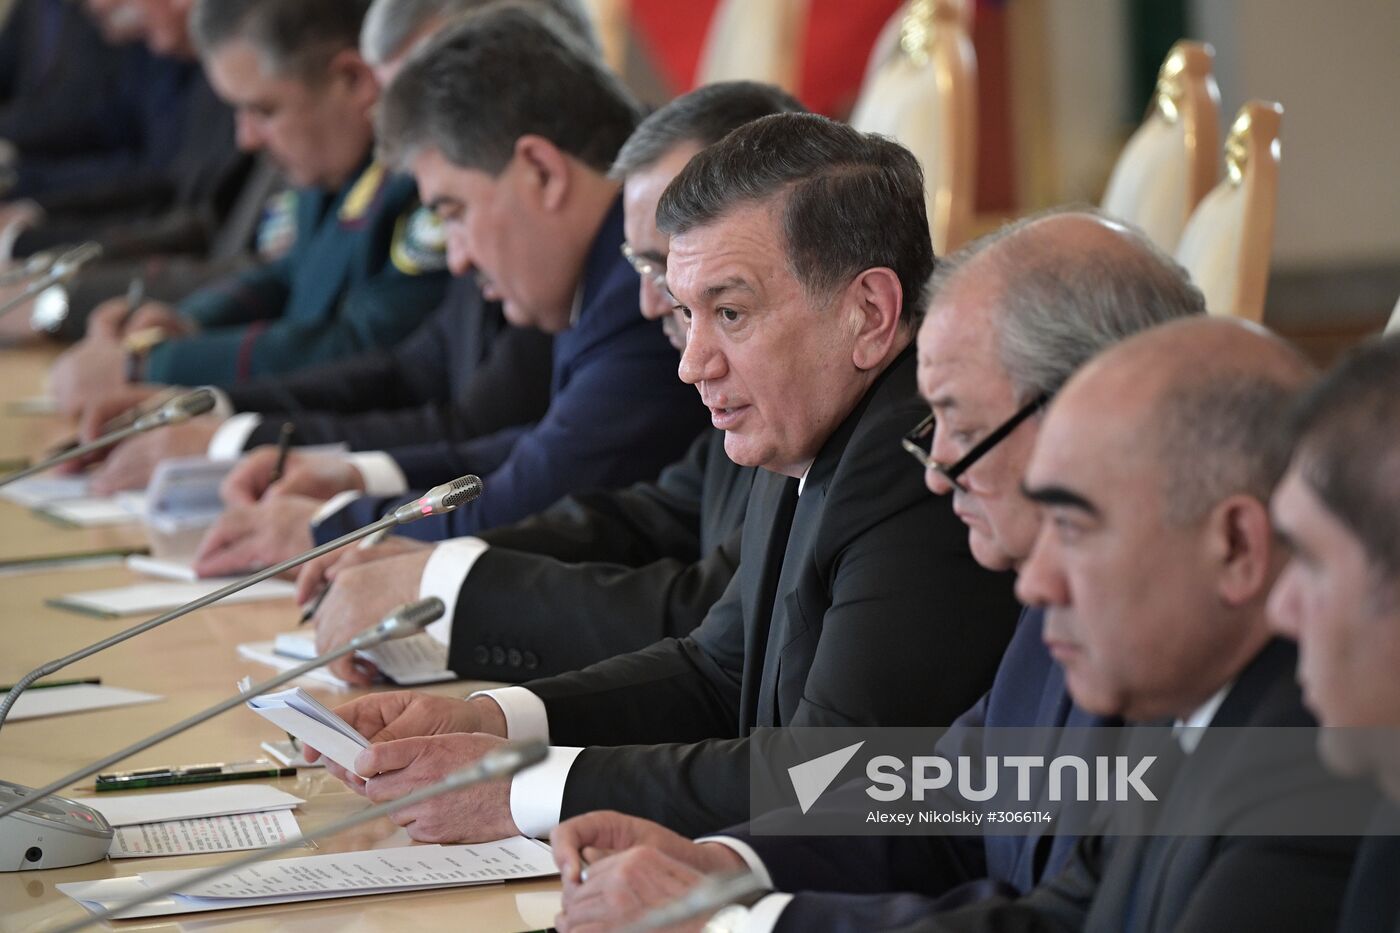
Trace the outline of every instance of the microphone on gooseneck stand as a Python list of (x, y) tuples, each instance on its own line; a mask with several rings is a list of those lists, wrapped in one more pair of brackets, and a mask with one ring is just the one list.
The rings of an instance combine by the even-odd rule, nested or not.
[(353, 651), (364, 650), (389, 640), (411, 636), (442, 616), (446, 608), (440, 599), (432, 597), (399, 607), (375, 627), (342, 646), (265, 681), (157, 733), (139, 741), (35, 791), (0, 779), (0, 871), (63, 867), (99, 860), (108, 853), (113, 833), (100, 812), (80, 802), (52, 795), (62, 788), (205, 721), (254, 697)]
[(154, 411), (136, 418), (130, 425), (112, 430), (87, 443), (68, 448), (27, 468), (0, 477), (0, 487), (113, 445), (139, 434), (169, 425), (178, 424), (209, 412), (215, 407), (216, 397), (210, 388), (200, 388), (171, 399)]
[(0, 701), (0, 729), (19, 695), (37, 680), (71, 664), (224, 598), (385, 528), (448, 512), (480, 495), (482, 490), (481, 480), (476, 475), (467, 475), (432, 488), (419, 499), (400, 506), (391, 513), (378, 520), (275, 565), (253, 573), (155, 618), (148, 620), (63, 657), (45, 663), (22, 677)]
[(225, 864), (215, 866), (143, 892), (140, 896), (83, 918), (51, 932), (72, 933), (117, 917), (142, 905), (203, 884), (226, 874), (264, 860), (273, 855), (317, 841), (444, 793), (487, 781), (508, 777), (545, 759), (548, 753), (548, 746), (542, 739), (503, 745), (487, 753), (475, 764), (454, 773), (440, 781), (400, 798), (365, 809), (320, 829), (250, 853)]

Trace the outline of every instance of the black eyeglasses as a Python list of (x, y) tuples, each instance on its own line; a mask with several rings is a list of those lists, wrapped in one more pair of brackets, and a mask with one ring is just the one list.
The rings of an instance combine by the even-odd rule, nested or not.
[(931, 440), (936, 424), (935, 414), (931, 413), (901, 439), (902, 446), (927, 470), (935, 470), (959, 490), (967, 491), (958, 478), (1007, 437), (1024, 421), (1042, 409), (1050, 400), (1049, 394), (1042, 394), (1020, 408), (1008, 419), (991, 432), (955, 463), (946, 466), (935, 461), (931, 454)]

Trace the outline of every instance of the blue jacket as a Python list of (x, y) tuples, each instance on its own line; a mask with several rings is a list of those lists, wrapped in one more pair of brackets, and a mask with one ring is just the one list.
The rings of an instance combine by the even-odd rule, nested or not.
[[(901, 836), (843, 837), (754, 835), (744, 828), (724, 833), (749, 843), (763, 860), (778, 890), (800, 892), (783, 911), (776, 930), (860, 931), (892, 927), (993, 894), (1022, 895), (1064, 867), (1077, 841), (1074, 836), (1046, 836), (1042, 829), (1033, 829), (1023, 836)], [(1068, 694), (1062, 669), (1051, 659), (1041, 639), (1042, 611), (1027, 609), (999, 665), (991, 690), (951, 725), (950, 738), (959, 728), (1103, 725), (1108, 721), (1075, 708)], [(979, 750), (960, 748), (955, 754), (999, 754), (990, 747)], [(843, 787), (841, 794), (857, 794), (864, 800), (863, 785)], [(940, 741), (939, 754), (948, 753)]]
[(412, 178), (390, 175), (375, 162), (335, 193), (305, 188), (294, 192), (294, 204), (282, 216), (264, 222), (264, 229), (281, 224), (290, 229), (296, 240), (283, 258), (235, 276), (192, 295), (179, 304), (179, 311), (199, 324), (200, 332), (193, 337), (168, 341), (152, 349), (146, 362), (145, 379), (160, 383), (230, 385), (261, 375), (283, 373), (371, 349), (395, 345), (430, 315), (441, 301), (448, 279), (440, 243), (431, 269), (405, 268), (393, 255), (415, 224), (409, 222), (419, 207)]
[[(619, 252), (623, 237), (621, 200), (610, 209), (586, 257), (582, 282), (581, 310), (576, 324), (554, 337), (550, 407), (540, 421), (460, 442), (444, 437), (389, 451), (413, 486), (427, 487), (471, 471), (483, 477), (484, 493), (476, 500), (444, 516), (421, 520), (401, 528), (403, 533), (427, 541), (463, 536), (528, 517), (570, 493), (621, 485), (655, 477), (664, 466), (681, 457), (708, 419), (695, 390), (677, 379), (677, 355), (663, 335), (659, 322), (647, 322), (638, 312), (638, 277)], [(397, 501), (364, 496), (320, 522), (313, 532), (320, 543), (377, 519)]]

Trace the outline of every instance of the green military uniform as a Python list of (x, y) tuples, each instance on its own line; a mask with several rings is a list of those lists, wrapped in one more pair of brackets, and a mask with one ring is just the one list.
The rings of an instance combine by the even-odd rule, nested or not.
[(264, 375), (278, 373), (396, 343), (416, 328), (440, 303), (447, 281), (442, 235), (431, 212), (418, 204), (412, 178), (392, 175), (373, 162), (337, 193), (302, 188), (286, 199), (274, 200), (264, 224), (264, 237), (293, 239), (284, 257), (192, 294), (178, 306), (180, 313), (199, 323), (200, 333), (188, 338), (169, 340), (152, 348), (144, 363), (144, 379), (161, 383), (227, 385)]

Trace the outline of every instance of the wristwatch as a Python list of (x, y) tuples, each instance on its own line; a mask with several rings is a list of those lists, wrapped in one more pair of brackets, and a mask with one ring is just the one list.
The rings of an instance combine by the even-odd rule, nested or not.
[(737, 933), (746, 925), (750, 912), (749, 907), (737, 904), (731, 904), (721, 909), (711, 917), (702, 929), (702, 933)]

